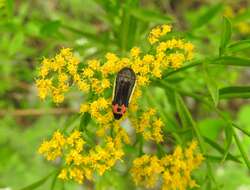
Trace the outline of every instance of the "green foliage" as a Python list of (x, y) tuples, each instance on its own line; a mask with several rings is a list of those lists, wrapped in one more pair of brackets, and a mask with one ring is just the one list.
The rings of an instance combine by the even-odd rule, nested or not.
[[(124, 1), (112, 0), (105, 0), (85, 1), (77, 0), (69, 1), (63, 0), (58, 3), (51, 1), (19, 1), (7, 0), (0, 4), (0, 78), (1, 82), (0, 87), (0, 188), (6, 188), (27, 190), (32, 189), (79, 189), (79, 185), (69, 182), (64, 183), (55, 177), (60, 166), (59, 161), (52, 164), (46, 163), (37, 153), (37, 149), (42, 140), (50, 136), (57, 128), (67, 133), (77, 127), (83, 131), (89, 145), (95, 144), (95, 137), (92, 133), (92, 129), (96, 127), (89, 114), (70, 116), (71, 111), (61, 115), (45, 115), (48, 110), (61, 108), (50, 101), (40, 102), (34, 89), (34, 80), (37, 72), (36, 68), (43, 57), (53, 56), (59, 47), (71, 47), (76, 51), (83, 63), (90, 58), (104, 56), (107, 51), (115, 52), (120, 55), (126, 55), (132, 46), (142, 46), (143, 50), (150, 51), (145, 39), (150, 28), (158, 24), (173, 23), (181, 33), (174, 32), (175, 35), (187, 38), (196, 45), (195, 59), (185, 64), (182, 68), (175, 70), (169, 70), (163, 74), (162, 79), (153, 81), (140, 101), (147, 105), (156, 108), (165, 125), (164, 132), (166, 146), (160, 146), (154, 147), (159, 154), (172, 152), (173, 146), (179, 144), (185, 146), (187, 142), (194, 138), (199, 141), (200, 150), (206, 157), (205, 166), (200, 169), (195, 176), (202, 189), (239, 189), (243, 186), (249, 188), (250, 153), (250, 122), (249, 118), (250, 110), (248, 105), (250, 96), (249, 75), (250, 59), (249, 55), (250, 45), (250, 34), (241, 34), (237, 28), (240, 22), (250, 22), (250, 13), (249, 9), (232, 17), (223, 16), (224, 9), (228, 6), (233, 6), (238, 9), (233, 1), (226, 2), (218, 1), (197, 4), (192, 1), (150, 1), (128, 0)], [(136, 189), (129, 176), (129, 172), (121, 174), (117, 168), (98, 177), (95, 184), (90, 183), (85, 189), (108, 189), (111, 185), (113, 189)], [(77, 110), (82, 99), (87, 100), (85, 96), (74, 91), (66, 97), (66, 102), (61, 106), (68, 110)], [(139, 141), (135, 146), (126, 145), (125, 150), (132, 157), (124, 159), (126, 164), (131, 165), (132, 159), (138, 153), (137, 146), (142, 151), (143, 142)], [(36, 116), (34, 110), (41, 111)]]

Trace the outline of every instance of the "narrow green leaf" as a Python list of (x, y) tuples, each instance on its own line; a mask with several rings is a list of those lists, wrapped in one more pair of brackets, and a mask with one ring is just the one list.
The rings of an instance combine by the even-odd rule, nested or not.
[[(208, 144), (219, 152), (219, 153), (223, 154), (225, 153), (225, 149), (220, 146), (220, 145), (206, 137), (203, 136), (204, 139), (207, 144)], [(230, 153), (228, 153), (227, 157), (231, 160), (236, 162), (241, 163), (241, 161), (235, 156)]]
[(21, 49), (24, 42), (24, 36), (23, 32), (19, 32), (17, 33), (16, 33), (14, 37), (11, 41), (9, 45), (9, 53), (10, 55), (14, 55), (17, 51)]
[(6, 10), (7, 8), (7, 13), (8, 17), (12, 17), (14, 12), (14, 0), (6, 0), (5, 2)]
[(157, 11), (152, 10), (148, 10), (140, 8), (135, 8), (137, 9), (132, 9), (130, 10), (130, 14), (139, 19), (143, 21), (149, 22), (160, 23), (172, 23), (173, 21), (173, 19), (169, 16), (161, 13)]
[(239, 151), (240, 151), (245, 163), (249, 170), (250, 170), (250, 162), (248, 158), (248, 155), (245, 151), (242, 145), (238, 136), (234, 130), (233, 131), (233, 135), (236, 143), (239, 149)]
[(54, 176), (51, 183), (51, 187), (50, 190), (54, 190), (54, 188), (55, 188), (58, 177), (59, 173), (60, 173), (60, 169), (58, 169), (58, 170)]
[(55, 171), (53, 171), (53, 172), (49, 174), (43, 178), (36, 182), (32, 184), (20, 189), (21, 190), (32, 190), (37, 188), (44, 184), (50, 177)]
[(234, 123), (233, 122), (233, 126), (241, 131), (241, 132), (250, 137), (250, 132), (245, 129), (243, 129), (243, 128), (239, 126)]
[(221, 38), (219, 50), (219, 54), (222, 55), (224, 53), (225, 49), (231, 38), (232, 29), (231, 28), (231, 23), (227, 17), (223, 17), (222, 29)]
[[(209, 155), (205, 155), (206, 158), (212, 161), (217, 162), (221, 162), (221, 161), (223, 158), (220, 156)], [(227, 160), (229, 160), (239, 163), (243, 163), (241, 161), (237, 161), (233, 159), (228, 156), (224, 159)]]
[[(176, 103), (179, 104), (179, 114), (184, 116), (181, 117), (184, 117), (187, 122), (188, 120), (187, 124), (192, 124), (190, 125), (195, 133), (196, 136), (199, 143), (199, 144), (202, 154), (205, 154), (206, 152), (204, 141), (199, 128), (197, 126), (193, 119), (191, 114), (186, 106), (183, 101), (181, 96), (179, 94), (175, 93), (175, 95)], [(212, 168), (210, 163), (207, 159), (206, 163), (207, 167), (207, 173), (209, 177), (214, 183), (217, 187), (217, 183), (213, 174)]]
[(223, 4), (219, 3), (220, 4), (217, 4), (207, 9), (205, 13), (203, 15), (197, 16), (197, 20), (194, 22), (193, 29), (196, 29), (204, 25), (205, 25), (217, 15), (221, 10), (223, 8)]
[(250, 86), (229, 86), (231, 87), (227, 87), (219, 89), (219, 95), (220, 99), (224, 99), (241, 98), (250, 98)]
[(238, 52), (243, 50), (250, 49), (250, 39), (248, 40), (243, 40), (229, 44), (227, 48), (228, 53), (229, 52), (233, 52), (231, 53), (235, 52)]
[(230, 123), (231, 126), (227, 126), (226, 125), (225, 130), (226, 143), (224, 155), (222, 161), (223, 163), (227, 157), (228, 154), (231, 146), (233, 137), (232, 126)]
[(206, 68), (204, 63), (203, 71), (204, 75), (203, 75), (208, 89), (213, 101), (215, 106), (217, 106), (219, 101), (219, 92), (217, 84), (215, 80), (214, 81), (212, 77), (210, 77), (209, 73)]
[(250, 65), (250, 59), (246, 58), (239, 57), (229, 56), (224, 56), (219, 58), (212, 60), (214, 61), (209, 63), (212, 64), (218, 64), (230, 66), (245, 66), (249, 67)]
[(85, 113), (81, 116), (81, 118), (79, 128), (80, 131), (85, 131), (85, 130), (89, 123), (91, 119), (91, 115), (87, 112)]
[(182, 98), (178, 95), (176, 95), (175, 98), (176, 105), (177, 111), (179, 115), (183, 128), (188, 128), (192, 126), (192, 121), (190, 119), (189, 112)]

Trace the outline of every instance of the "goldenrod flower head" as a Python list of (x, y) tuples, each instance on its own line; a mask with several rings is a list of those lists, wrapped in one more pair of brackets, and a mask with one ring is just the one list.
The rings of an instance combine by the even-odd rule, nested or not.
[(131, 170), (131, 174), (135, 183), (138, 185), (144, 186), (148, 188), (152, 188), (156, 186), (157, 181), (162, 177), (163, 182), (162, 183), (162, 190), (170, 190), (181, 189), (185, 190), (189, 187), (192, 188), (198, 186), (195, 181), (191, 177), (191, 172), (199, 166), (204, 158), (200, 153), (196, 153), (197, 143), (196, 141), (193, 141), (189, 147), (184, 150), (179, 146), (175, 149), (173, 154), (166, 155), (160, 159), (155, 156), (145, 155), (135, 159), (133, 162), (133, 166)]
[(80, 109), (80, 113), (83, 113), (88, 112), (89, 108), (89, 105), (84, 103), (82, 105), (81, 103)]
[(149, 35), (148, 39), (150, 43), (150, 44), (154, 44), (154, 43), (158, 42), (160, 37), (170, 32), (172, 28), (172, 27), (173, 26), (169, 25), (164, 24), (166, 25), (161, 25), (157, 27), (152, 29)]
[[(76, 130), (67, 135), (63, 135), (59, 131), (55, 132), (51, 140), (44, 141), (39, 148), (38, 152), (44, 156), (47, 160), (54, 160), (60, 156), (65, 167), (61, 171), (58, 177), (64, 180), (73, 180), (81, 184), (86, 179), (93, 180), (95, 173), (102, 175), (108, 170), (112, 168), (124, 156), (123, 145), (131, 143), (130, 137), (124, 128), (121, 127), (121, 121), (114, 121), (112, 110), (112, 103), (111, 92), (116, 75), (118, 71), (125, 67), (131, 68), (136, 74), (136, 85), (127, 113), (121, 118), (124, 120), (128, 117), (135, 129), (136, 133), (141, 133), (144, 139), (153, 143), (159, 143), (163, 142), (163, 130), (164, 124), (154, 109), (147, 109), (143, 111), (138, 103), (144, 89), (150, 82), (150, 78), (161, 78), (163, 72), (167, 69), (177, 69), (181, 67), (185, 61), (189, 61), (193, 56), (194, 47), (190, 42), (186, 42), (182, 39), (170, 39), (165, 41), (161, 41), (161, 37), (171, 31), (171, 26), (167, 25), (162, 25), (155, 28), (150, 32), (148, 40), (152, 46), (150, 52), (145, 52), (139, 47), (133, 47), (130, 51), (127, 56), (122, 57), (114, 53), (110, 52), (106, 54), (104, 59), (91, 59), (81, 64), (78, 57), (73, 54), (72, 49), (68, 48), (64, 48), (53, 58), (44, 58), (39, 69), (36, 83), (39, 93), (39, 98), (44, 99), (51, 95), (53, 102), (58, 104), (64, 101), (66, 92), (67, 93), (73, 85), (88, 97), (86, 102), (82, 103), (80, 107), (80, 113), (89, 115), (96, 125), (93, 131), (100, 139), (95, 146), (87, 142), (83, 133)], [(192, 143), (190, 147), (184, 151), (178, 146), (172, 155), (167, 155), (160, 159), (155, 156), (146, 155), (136, 159), (132, 171), (136, 184), (148, 187), (154, 187), (161, 176), (164, 180), (164, 184), (168, 184), (170, 179), (172, 185), (170, 189), (175, 187), (180, 189), (189, 185), (190, 187), (195, 186), (195, 182), (191, 180), (190, 173), (194, 169), (200, 164), (203, 158), (202, 155), (195, 155), (196, 144)], [(187, 170), (187, 165), (192, 166)], [(181, 180), (186, 182), (177, 182)]]
[(141, 51), (140, 48), (136, 47), (133, 47), (130, 51), (130, 55), (133, 57), (138, 57)]
[(149, 110), (145, 112), (141, 115), (139, 120), (135, 120), (133, 123), (137, 133), (142, 133), (142, 134), (146, 141), (147, 140), (151, 140), (156, 142), (159, 143), (163, 141), (163, 138), (162, 129), (164, 125), (160, 118), (159, 119), (156, 115), (156, 110), (152, 109), (149, 109)]
[(133, 166), (131, 170), (131, 174), (136, 185), (139, 185), (144, 186), (147, 188), (153, 188), (156, 184), (159, 178), (159, 176), (163, 170), (164, 169), (160, 164), (160, 160), (155, 156), (143, 155), (142, 157), (136, 158), (133, 162)]
[(58, 157), (62, 155), (62, 149), (65, 143), (65, 139), (63, 135), (58, 131), (56, 132), (55, 132), (51, 140), (49, 141), (44, 141), (40, 146), (38, 150), (38, 153), (43, 154), (47, 160), (54, 160)]
[(66, 169), (62, 169), (58, 176), (58, 178), (62, 179), (63, 180), (67, 180), (68, 179), (67, 170)]

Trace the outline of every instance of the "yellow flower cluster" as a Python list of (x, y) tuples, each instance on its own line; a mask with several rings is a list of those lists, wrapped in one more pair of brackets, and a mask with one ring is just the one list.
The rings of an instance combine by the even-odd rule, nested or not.
[(160, 37), (170, 32), (172, 27), (168, 25), (162, 25), (155, 28), (150, 32), (148, 40), (152, 45), (159, 41), (158, 45), (151, 47), (156, 49), (155, 54), (143, 53), (139, 47), (135, 47), (131, 49), (130, 54), (126, 57), (120, 57), (113, 53), (107, 53), (103, 61), (95, 59), (90, 60), (80, 66), (79, 65), (79, 59), (73, 54), (71, 49), (67, 48), (63, 48), (55, 57), (50, 59), (44, 58), (39, 69), (39, 74), (36, 82), (39, 92), (39, 98), (44, 99), (51, 94), (52, 98), (55, 103), (61, 103), (64, 99), (64, 95), (69, 89), (70, 85), (76, 85), (80, 91), (87, 93), (89, 92), (94, 93), (98, 96), (103, 97), (104, 90), (110, 90), (112, 87), (114, 76), (119, 70), (125, 67), (128, 67), (133, 69), (137, 76), (137, 83), (138, 87), (147, 85), (151, 76), (158, 78), (162, 77), (162, 72), (169, 67), (176, 69), (182, 66), (183, 62), (192, 59), (193, 55), (193, 45), (180, 39), (171, 39), (164, 42), (160, 42)]
[(77, 70), (78, 69), (79, 59), (72, 54), (71, 49), (67, 48), (63, 48), (55, 57), (50, 59), (44, 58), (42, 62), (38, 72), (39, 79), (36, 80), (36, 85), (39, 91), (39, 97), (43, 100), (50, 94), (51, 94), (54, 102), (56, 103), (60, 103), (64, 101), (64, 93), (65, 93), (69, 90), (70, 80), (72, 77), (75, 83), (76, 82), (80, 82), (80, 77)]
[(145, 140), (151, 140), (156, 142), (159, 143), (163, 141), (163, 135), (162, 133), (163, 123), (160, 118), (157, 118), (156, 114), (156, 110), (152, 109), (147, 110), (149, 111), (144, 112), (141, 116), (139, 120), (137, 120), (137, 119), (133, 121), (133, 125), (135, 128), (137, 133), (142, 133)]
[(84, 148), (85, 142), (82, 135), (79, 131), (75, 131), (71, 133), (69, 137), (64, 137), (59, 131), (55, 132), (51, 140), (42, 143), (38, 151), (41, 154), (48, 160), (54, 160), (59, 157), (64, 157), (66, 166), (63, 168), (58, 176), (60, 179), (67, 180), (72, 179), (77, 182), (81, 184), (84, 182), (84, 179), (93, 180), (93, 174), (96, 170), (101, 176), (107, 170), (114, 166), (117, 161), (122, 159), (122, 157), (124, 154), (122, 147), (123, 141), (126, 143), (128, 137), (124, 135), (119, 126), (116, 126), (114, 133), (116, 136), (115, 138), (107, 137), (106, 136), (104, 145), (98, 145), (88, 150)]
[[(82, 63), (78, 59), (69, 48), (64, 48), (53, 58), (48, 59), (44, 58), (39, 69), (36, 83), (39, 93), (39, 97), (44, 100), (48, 96), (52, 97), (53, 102), (60, 103), (64, 101), (65, 92), (68, 92), (71, 86), (75, 86), (89, 98), (80, 107), (81, 114), (89, 114), (96, 124), (95, 134), (100, 138), (97, 145), (89, 144), (83, 140), (83, 134), (78, 131), (74, 131), (68, 136), (62, 135), (59, 131), (55, 132), (51, 140), (43, 142), (38, 151), (41, 154), (48, 160), (54, 160), (60, 157), (64, 165), (58, 177), (64, 180), (73, 180), (79, 183), (83, 183), (85, 179), (89, 180), (93, 180), (95, 172), (101, 175), (115, 165), (117, 161), (121, 160), (124, 154), (123, 149), (123, 144), (129, 144), (130, 140), (128, 134), (120, 125), (121, 121), (125, 119), (128, 115), (135, 128), (137, 133), (142, 133), (144, 139), (154, 141), (157, 143), (163, 142), (163, 136), (162, 129), (164, 125), (154, 109), (150, 109), (140, 115), (140, 110), (136, 112), (139, 107), (137, 104), (138, 100), (142, 93), (143, 87), (149, 84), (151, 78), (162, 78), (162, 72), (169, 68), (176, 69), (182, 66), (184, 62), (192, 59), (194, 47), (191, 43), (178, 39), (170, 39), (166, 41), (160, 41), (161, 37), (171, 31), (172, 26), (166, 25), (161, 25), (151, 31), (148, 39), (152, 47), (149, 53), (144, 53), (138, 46), (131, 49), (127, 56), (121, 57), (113, 53), (107, 53), (104, 59), (92, 59)], [(120, 121), (115, 121), (112, 112), (111, 98), (113, 82), (118, 71), (125, 67), (132, 68), (136, 75), (136, 79), (137, 85), (130, 103), (128, 111)], [(134, 163), (138, 169), (133, 169), (136, 183), (140, 183), (146, 177), (144, 184), (148, 187), (154, 186), (157, 179), (157, 175), (163, 176), (163, 171), (168, 171), (166, 168), (171, 166), (164, 165), (157, 157), (145, 156)], [(170, 174), (175, 176), (175, 172)], [(180, 160), (185, 158), (183, 156)]]
[(162, 184), (161, 186), (162, 190), (184, 190), (188, 188), (188, 187), (192, 188), (198, 186), (195, 181), (191, 178), (191, 172), (195, 169), (200, 165), (204, 158), (200, 153), (196, 153), (197, 143), (196, 141), (193, 141), (188, 148), (184, 150), (178, 146), (172, 154), (164, 156), (160, 159), (155, 156), (145, 155), (141, 157), (137, 158), (133, 161), (133, 165), (131, 171), (134, 182), (138, 185), (144, 186), (148, 188), (152, 188), (155, 187), (160, 177), (162, 178)]
[(152, 29), (149, 35), (148, 40), (151, 43), (149, 44), (154, 44), (154, 43), (158, 42), (160, 37), (165, 35), (171, 31), (172, 27), (172, 26), (164, 24), (165, 25), (161, 25)]
[(65, 144), (65, 140), (66, 141), (63, 135), (58, 131), (54, 133), (52, 139), (49, 141), (44, 141), (40, 146), (38, 150), (39, 153), (44, 155), (44, 157), (48, 160), (54, 160), (60, 156), (62, 155), (62, 150)]

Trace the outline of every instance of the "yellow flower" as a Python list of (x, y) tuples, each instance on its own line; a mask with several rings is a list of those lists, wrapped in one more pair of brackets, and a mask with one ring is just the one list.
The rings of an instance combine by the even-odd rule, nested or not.
[(148, 39), (150, 43), (150, 44), (154, 44), (154, 43), (158, 42), (160, 37), (170, 32), (171, 32), (172, 26), (168, 25), (161, 25), (157, 27), (153, 29), (152, 29), (149, 35)]
[(93, 70), (89, 68), (85, 68), (84, 70), (83, 68), (83, 76), (87, 78), (89, 78), (93, 77), (94, 74)]
[(69, 176), (70, 178), (75, 180), (77, 183), (82, 184), (84, 180), (84, 175), (83, 170), (82, 170), (79, 168), (75, 167), (69, 170)]
[(79, 90), (81, 90), (83, 92), (88, 92), (90, 88), (90, 86), (86, 81), (82, 80), (77, 83)]
[(136, 185), (141, 185), (146, 187), (147, 188), (151, 188), (155, 187), (156, 184), (158, 179), (159, 179), (159, 176), (163, 170), (163, 168), (160, 164), (160, 160), (155, 156), (143, 155), (142, 157), (138, 158), (136, 158), (133, 162), (133, 166), (131, 170), (131, 174)]
[(72, 49), (70, 48), (62, 48), (60, 52), (61, 55), (68, 59), (71, 59), (73, 55), (72, 53)]
[(83, 113), (88, 112), (89, 108), (89, 105), (87, 104), (81, 104), (80, 109), (80, 113)]
[(67, 170), (66, 169), (62, 169), (59, 175), (58, 174), (58, 178), (59, 178), (63, 180), (67, 180), (68, 178), (67, 174)]
[(107, 53), (106, 56), (105, 56), (108, 62), (113, 63), (117, 62), (119, 59), (120, 58), (116, 57), (118, 56), (113, 53)]
[(141, 116), (139, 120), (135, 120), (133, 123), (137, 133), (142, 133), (142, 134), (146, 141), (147, 140), (151, 140), (156, 142), (159, 143), (163, 141), (163, 137), (162, 130), (163, 126), (164, 126), (162, 121), (161, 120), (161, 119), (156, 117), (156, 110), (152, 109), (147, 110), (149, 111), (144, 112)]
[(185, 189), (194, 187), (198, 186), (195, 182), (191, 177), (191, 172), (195, 169), (200, 165), (204, 158), (203, 157), (200, 153), (196, 153), (197, 143), (196, 141), (192, 141), (192, 142), (188, 148), (183, 151), (181, 147), (177, 146), (173, 154), (172, 155), (168, 155), (164, 157), (161, 159), (161, 163), (164, 168), (163, 179), (163, 184), (162, 189), (164, 190)]
[[(136, 185), (144, 186), (147, 188), (152, 188), (156, 187), (157, 182), (161, 177), (163, 181), (161, 188), (163, 190), (175, 190), (177, 189), (184, 190), (188, 188), (199, 187), (196, 183), (191, 177), (191, 172), (199, 166), (203, 160), (203, 156), (200, 154), (195, 152), (197, 147), (197, 142), (193, 141), (189, 147), (183, 151), (181, 147), (176, 147), (173, 154), (166, 155), (160, 159), (155, 156), (145, 155), (135, 159), (133, 162), (133, 165), (131, 169), (131, 174)], [(187, 155), (182, 152), (188, 152), (188, 155)]]
[(36, 80), (36, 85), (38, 89), (39, 93), (39, 97), (43, 100), (47, 97), (50, 92), (52, 88), (52, 80), (50, 79), (40, 79)]
[(88, 61), (88, 65), (91, 69), (96, 70), (98, 70), (100, 68), (100, 64), (99, 60), (93, 59)]
[[(163, 130), (164, 124), (161, 119), (157, 116), (156, 110), (152, 109), (142, 112), (141, 105), (137, 103), (143, 93), (143, 87), (149, 84), (151, 78), (161, 78), (163, 72), (167, 69), (171, 68), (176, 69), (182, 66), (184, 62), (192, 59), (194, 48), (192, 44), (181, 39), (170, 39), (162, 42), (161, 37), (171, 31), (171, 26), (167, 25), (162, 25), (152, 29), (149, 35), (149, 39), (150, 44), (158, 43), (150, 48), (150, 53), (144, 53), (140, 47), (135, 47), (131, 49), (129, 55), (121, 57), (113, 53), (106, 53), (104, 60), (91, 59), (80, 65), (80, 59), (75, 56), (70, 48), (64, 48), (53, 58), (44, 58), (38, 71), (38, 77), (36, 81), (36, 85), (39, 91), (39, 98), (44, 99), (50, 95), (55, 103), (60, 103), (64, 101), (65, 93), (74, 87), (83, 92), (87, 101), (79, 107), (81, 113), (89, 113), (95, 124), (91, 129), (86, 128), (84, 133), (74, 130), (68, 135), (63, 135), (58, 131), (54, 133), (51, 139), (42, 143), (38, 150), (47, 160), (54, 160), (60, 156), (65, 167), (61, 171), (58, 177), (64, 180), (73, 180), (81, 184), (86, 179), (93, 180), (95, 174), (103, 175), (108, 170), (115, 166), (118, 161), (121, 161), (124, 155), (123, 146), (131, 143), (129, 135), (125, 129), (120, 125), (128, 116), (137, 133), (141, 133), (144, 139), (160, 143), (163, 141)], [(192, 169), (196, 169), (203, 159), (202, 154), (195, 154), (196, 144), (192, 143), (188, 149), (183, 150), (178, 146), (172, 155), (166, 155), (161, 158), (147, 155), (138, 158), (133, 162), (132, 175), (136, 184), (148, 187), (154, 187), (160, 177), (164, 180), (162, 188), (168, 187), (170, 189), (182, 189), (185, 187), (193, 187), (197, 185), (190, 177)], [(128, 109), (126, 113), (120, 121), (115, 121), (112, 112), (112, 86), (118, 71), (125, 67), (133, 69), (136, 74), (136, 86)], [(88, 134), (94, 133), (99, 139), (90, 140)]]
[(138, 57), (141, 51), (140, 48), (136, 47), (133, 47), (130, 51), (130, 55), (133, 57)]
[(53, 135), (52, 139), (49, 141), (44, 141), (40, 146), (38, 150), (38, 153), (44, 155), (44, 157), (48, 160), (54, 160), (58, 157), (62, 155), (62, 150), (65, 143), (65, 139), (63, 135), (58, 131), (56, 131)]

